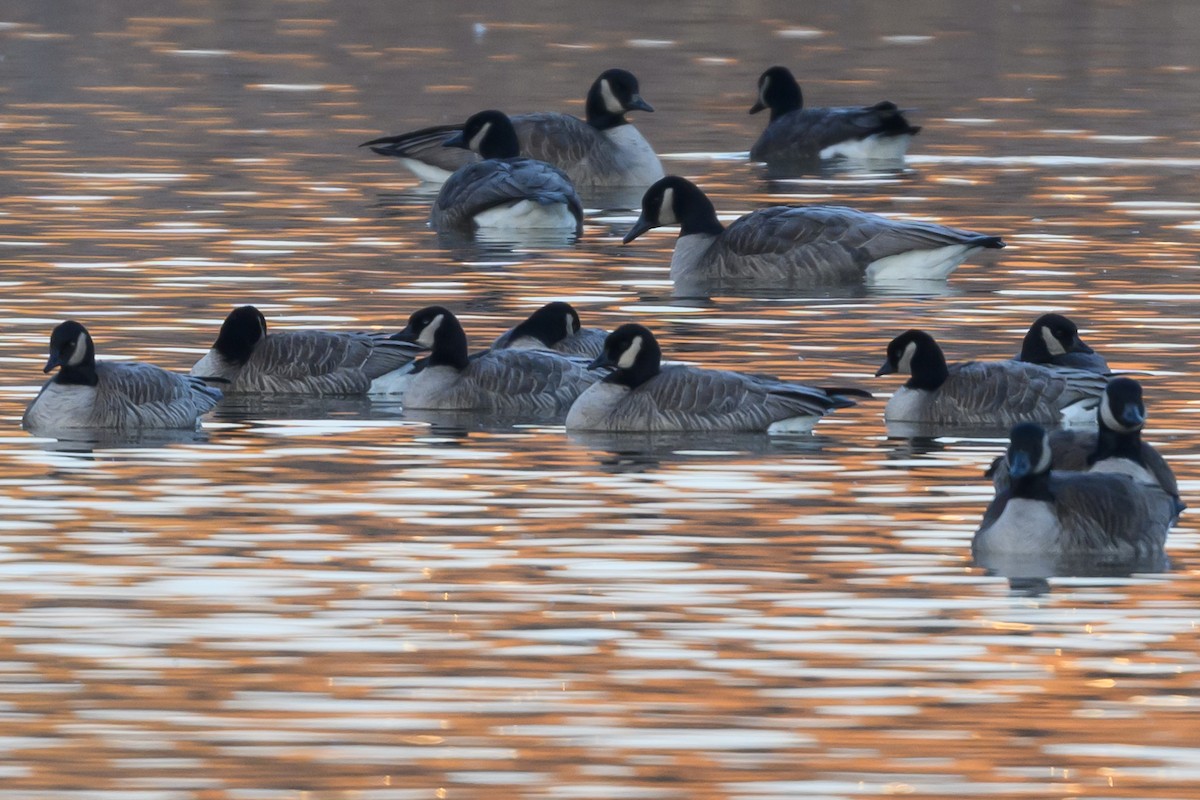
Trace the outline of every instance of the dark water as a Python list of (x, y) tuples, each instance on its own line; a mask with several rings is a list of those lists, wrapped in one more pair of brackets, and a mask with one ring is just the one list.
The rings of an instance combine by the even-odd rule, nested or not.
[[(834, 415), (809, 439), (566, 436), (560, 426), (410, 415), (393, 406), (342, 401), (223, 409), (196, 438), (89, 446), (36, 439), (18, 429), (21, 411), (38, 387), (49, 328), (68, 315), (89, 324), (102, 355), (185, 369), (206, 349), (230, 306), (253, 301), (276, 327), (398, 328), (412, 309), (436, 301), (459, 311), (474, 342), (485, 342), (547, 299), (570, 299), (593, 326), (646, 322), (671, 356), (710, 365), (865, 386), (886, 396), (896, 382), (872, 378), (888, 338), (909, 326), (931, 329), (954, 358), (1010, 356), (1038, 312), (1067, 311), (1115, 367), (1141, 372), (1151, 412), (1150, 437), (1173, 462), (1186, 501), (1200, 508), (1196, 423), (1200, 129), (1200, 6), (1186, 2), (629, 3), (9, 2), (0, 11), (0, 307), (0, 483), (0, 797), (17, 799), (520, 798), (1196, 797), (1200, 679), (1196, 523), (1186, 514), (1170, 540), (1171, 569), (1155, 574), (1010, 583), (969, 565), (969, 540), (991, 492), (979, 474), (1003, 444), (996, 436), (887, 437), (880, 399)], [(423, 225), (430, 197), (393, 163), (354, 147), (370, 137), (463, 118), (479, 108), (581, 110), (588, 82), (615, 64), (634, 70), (657, 113), (636, 119), (670, 170), (698, 180), (727, 217), (777, 202), (836, 202), (1004, 235), (1008, 249), (975, 257), (945, 284), (889, 292), (863, 289), (704, 299), (674, 298), (666, 276), (673, 231), (618, 244), (635, 214), (596, 197), (580, 243), (545, 247), (442, 242)], [(764, 120), (746, 115), (760, 70), (787, 63), (814, 105), (897, 101), (923, 126), (905, 171), (770, 180), (742, 160)]]

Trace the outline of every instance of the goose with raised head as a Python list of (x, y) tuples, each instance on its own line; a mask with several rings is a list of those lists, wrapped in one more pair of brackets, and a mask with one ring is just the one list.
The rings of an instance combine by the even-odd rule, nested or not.
[[(640, 95), (638, 80), (632, 73), (622, 69), (609, 69), (599, 75), (589, 89), (586, 99), (586, 121), (570, 115), (550, 112), (515, 115), (511, 118), (519, 144), (519, 155), (547, 163), (563, 171), (576, 187), (646, 186), (663, 176), (662, 166), (652, 147), (624, 115), (634, 110), (650, 112), (654, 110)], [(378, 154), (399, 157), (403, 165), (424, 181), (443, 182), (461, 167), (479, 160), (479, 155), (467, 151), (446, 149), (443, 144), (462, 130), (462, 124), (430, 127), (403, 134), (375, 139), (362, 144)]]
[(825, 389), (731, 371), (706, 369), (679, 364), (663, 366), (661, 348), (650, 330), (639, 324), (624, 324), (607, 336), (603, 352), (592, 363), (592, 368), (612, 368), (612, 372), (581, 395), (567, 414), (566, 425), (569, 430), (626, 432), (707, 431), (765, 431), (771, 433), (797, 433), (810, 431), (821, 416), (836, 409), (855, 405), (850, 396), (869, 397), (869, 393), (852, 389)]
[(376, 391), (401, 394), (404, 407), (413, 409), (489, 411), (503, 415), (554, 414), (566, 411), (580, 394), (600, 377), (586, 368), (586, 362), (546, 350), (512, 349), (490, 350), (470, 355), (466, 333), (456, 316), (443, 306), (429, 306), (413, 313), (398, 338), (429, 349), (429, 355), (415, 364), (413, 370)]
[(976, 559), (987, 563), (989, 558), (1016, 556), (1057, 556), (1094, 558), (1109, 562), (1133, 561), (1161, 555), (1175, 513), (1173, 499), (1157, 486), (1138, 483), (1127, 475), (1101, 472), (1052, 472), (1053, 452), (1046, 430), (1036, 423), (1024, 422), (1012, 427), (1006, 458), (1010, 486), (998, 492), (985, 513), (971, 545)]
[(607, 332), (600, 329), (582, 327), (579, 315), (575, 308), (567, 302), (553, 301), (533, 312), (527, 319), (502, 334), (493, 343), (490, 349), (537, 349), (550, 350), (572, 356), (595, 358), (602, 351)]
[(1103, 376), (1083, 370), (1050, 367), (1011, 360), (970, 362), (947, 364), (943, 351), (931, 335), (921, 330), (910, 330), (892, 339), (887, 348), (887, 358), (875, 376), (897, 373), (910, 375), (908, 381), (895, 392), (885, 408), (885, 421), (986, 426), (1010, 426), (1023, 420), (1047, 424), (1085, 424), (1093, 422), (1107, 380)]
[(679, 224), (680, 229), (671, 262), (671, 279), (683, 283), (725, 282), (733, 285), (810, 286), (875, 281), (944, 279), (973, 252), (981, 248), (1003, 248), (1001, 238), (924, 222), (896, 220), (840, 206), (776, 206), (754, 211), (723, 227), (709, 198), (691, 182), (675, 175), (658, 180), (644, 195), (640, 217), (624, 237), (624, 244), (659, 226)]
[(571, 182), (563, 172), (544, 162), (520, 156), (516, 135), (510, 120), (501, 111), (489, 110), (472, 115), (458, 134), (445, 142), (443, 146), (467, 148), (482, 155), (484, 160), (466, 165), (453, 174), (443, 185), (431, 208), (430, 225), (435, 230), (471, 233), (480, 228), (525, 229), (566, 229), (581, 233), (583, 212), (582, 204)]
[(826, 159), (844, 158), (856, 161), (902, 162), (912, 139), (922, 128), (908, 124), (902, 110), (887, 100), (867, 107), (804, 108), (801, 87), (786, 67), (776, 66), (765, 70), (758, 79), (758, 100), (749, 111), (752, 115), (769, 108), (770, 121), (750, 151), (750, 160), (771, 163), (803, 163)]
[(1055, 313), (1047, 313), (1038, 317), (1030, 327), (1023, 340), (1021, 350), (1015, 360), (1046, 365), (1083, 369), (1101, 374), (1110, 374), (1110, 369), (1105, 359), (1082, 341), (1076, 324), (1065, 316)]
[(268, 333), (266, 319), (257, 308), (248, 305), (236, 308), (228, 314), (210, 351), (192, 366), (191, 374), (222, 387), (227, 394), (365, 395), (370, 391), (373, 381), (410, 363), (422, 350), (407, 343), (389, 339), (390, 334), (312, 330), (293, 330)]
[(195, 429), (201, 415), (213, 408), (222, 394), (199, 380), (145, 363), (96, 361), (94, 341), (85, 327), (76, 321), (68, 320), (56, 326), (51, 335), (49, 357), (43, 369), (46, 374), (58, 367), (58, 373), (47, 381), (27, 408), (22, 421), (24, 427), (36, 433), (67, 429), (112, 429), (126, 431), (142, 429)]

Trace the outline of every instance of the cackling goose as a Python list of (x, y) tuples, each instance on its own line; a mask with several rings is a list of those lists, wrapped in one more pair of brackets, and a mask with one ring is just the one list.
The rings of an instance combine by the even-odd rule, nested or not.
[(603, 353), (592, 362), (592, 368), (611, 367), (614, 371), (580, 395), (567, 415), (566, 427), (573, 430), (627, 432), (696, 431), (766, 431), (770, 433), (808, 432), (824, 413), (856, 404), (845, 395), (871, 396), (859, 390), (817, 388), (738, 372), (705, 369), (678, 364), (662, 367), (660, 347), (652, 333), (642, 325), (624, 324), (606, 338)]
[[(1180, 512), (1185, 507), (1179, 498), (1178, 483), (1172, 470), (1160, 453), (1140, 437), (1146, 418), (1141, 385), (1132, 378), (1118, 377), (1109, 381), (1102, 396), (1097, 414), (1098, 427), (1096, 431), (1069, 429), (1052, 431), (1049, 435), (1052, 459), (1057, 470), (1075, 472), (1116, 472), (1126, 474), (1138, 482), (1158, 486), (1174, 499)], [(1005, 457), (998, 457), (988, 472), (998, 492), (1009, 486), (1008, 466)]]
[(1024, 338), (1021, 350), (1015, 360), (1033, 363), (1082, 369), (1102, 374), (1109, 374), (1110, 370), (1104, 358), (1081, 340), (1076, 323), (1064, 316), (1053, 312), (1041, 316), (1033, 323)]
[(406, 327), (396, 337), (430, 349), (430, 355), (419, 362), (411, 373), (394, 382), (391, 391), (402, 394), (405, 408), (445, 410), (484, 410), (502, 414), (557, 414), (566, 411), (583, 390), (600, 377), (589, 371), (583, 361), (545, 350), (508, 349), (490, 350), (469, 356), (467, 337), (458, 319), (442, 306), (431, 306), (412, 313)]
[(1012, 360), (947, 364), (942, 350), (930, 334), (917, 330), (910, 330), (893, 339), (887, 347), (887, 358), (875, 376), (899, 373), (911, 375), (909, 380), (895, 392), (885, 408), (885, 421), (987, 426), (1009, 426), (1022, 421), (1035, 421), (1047, 424), (1092, 422), (1106, 383), (1104, 376), (1082, 370), (1049, 367)]
[(74, 321), (64, 321), (53, 330), (50, 340), (50, 356), (42, 372), (48, 373), (58, 366), (59, 373), (46, 382), (24, 414), (22, 426), (35, 432), (82, 428), (130, 430), (152, 428), (195, 429), (200, 415), (212, 409), (221, 396), (221, 391), (206, 386), (202, 381), (145, 363), (96, 361), (94, 342), (84, 326)]
[(689, 180), (670, 175), (653, 184), (645, 193), (640, 217), (623, 239), (626, 244), (658, 225), (681, 225), (671, 262), (671, 278), (677, 282), (720, 282), (780, 285), (825, 285), (869, 280), (944, 279), (977, 248), (1004, 248), (1001, 238), (929, 223), (894, 220), (849, 208), (834, 206), (776, 206), (751, 212), (723, 228), (708, 197)]
[(460, 133), (445, 142), (445, 146), (468, 148), (483, 155), (485, 160), (466, 165), (453, 174), (443, 185), (432, 207), (429, 224), (436, 230), (470, 233), (479, 228), (532, 229), (573, 229), (577, 234), (582, 232), (582, 204), (573, 186), (564, 173), (544, 162), (518, 156), (517, 138), (511, 122), (501, 111), (489, 110), (473, 115)]
[[(551, 164), (566, 173), (574, 185), (581, 187), (645, 186), (663, 176), (662, 167), (652, 147), (624, 115), (632, 110), (653, 111), (652, 107), (640, 97), (637, 78), (625, 69), (610, 69), (601, 74), (592, 85), (586, 99), (586, 122), (570, 115), (555, 113), (522, 114), (512, 117), (522, 156)], [(479, 159), (474, 154), (444, 148), (443, 143), (462, 129), (461, 125), (431, 127), (403, 134), (376, 139), (362, 144), (379, 154), (399, 157), (404, 166), (424, 181), (441, 182), (462, 167)]]
[(1039, 424), (1026, 422), (1012, 427), (1006, 459), (1012, 485), (996, 494), (974, 536), (972, 548), (975, 559), (986, 563), (990, 558), (1025, 555), (1097, 558), (1109, 562), (1145, 559), (1161, 554), (1174, 514), (1174, 504), (1169, 495), (1157, 487), (1140, 484), (1124, 474), (1052, 471), (1052, 449), (1046, 432)]
[(578, 313), (568, 302), (555, 301), (545, 305), (529, 316), (526, 320), (502, 334), (493, 343), (491, 349), (539, 349), (550, 350), (572, 356), (594, 358), (602, 352), (607, 332), (599, 329), (582, 327)]
[(750, 151), (750, 160), (771, 163), (804, 163), (822, 159), (845, 158), (857, 161), (902, 161), (913, 136), (921, 130), (919, 126), (911, 126), (894, 103), (884, 101), (869, 107), (823, 108), (804, 109), (800, 86), (787, 68), (777, 66), (764, 71), (758, 81), (758, 100), (748, 112), (754, 114), (768, 108), (771, 112), (769, 123)]
[(374, 380), (407, 365), (421, 350), (407, 343), (390, 339), (388, 334), (310, 330), (268, 333), (265, 317), (255, 306), (243, 306), (232, 310), (223, 323), (212, 349), (192, 367), (191, 374), (219, 385), (228, 393), (252, 394), (361, 395), (368, 393)]

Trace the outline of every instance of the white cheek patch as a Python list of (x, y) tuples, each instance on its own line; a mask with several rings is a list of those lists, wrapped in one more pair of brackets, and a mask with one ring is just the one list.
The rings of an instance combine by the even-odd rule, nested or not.
[(635, 363), (643, 344), (643, 339), (640, 335), (635, 337), (633, 341), (622, 354), (617, 363), (618, 369), (630, 369)]
[(658, 216), (658, 221), (660, 225), (671, 225), (676, 224), (677, 220), (674, 210), (674, 192), (673, 188), (667, 188), (664, 192), (661, 201)]
[(79, 366), (84, 360), (86, 356), (87, 350), (88, 339), (87, 335), (80, 335), (77, 339), (73, 350), (67, 362), (70, 367)]
[(1049, 328), (1043, 327), (1041, 332), (1048, 351), (1053, 356), (1065, 354), (1066, 350), (1061, 343), (1053, 334)]
[(427, 348), (433, 349), (436, 333), (442, 323), (444, 318), (444, 314), (439, 314), (420, 332), (417, 342)]
[(565, 319), (566, 325), (566, 337), (568, 338), (574, 335), (575, 331), (575, 327), (573, 318), (568, 314)]
[(760, 102), (764, 105), (768, 105), (766, 96), (770, 81), (770, 76), (766, 76), (763, 80), (760, 86), (760, 92), (759, 96)]
[(1119, 432), (1131, 432), (1139, 429), (1141, 426), (1131, 426), (1119, 419), (1116, 415), (1111, 405), (1111, 398), (1105, 394), (1100, 405), (1100, 410), (1101, 420), (1104, 426), (1111, 430)]
[(909, 342), (906, 346), (898, 362), (897, 371), (901, 373), (907, 373), (911, 374), (911, 364), (917, 349), (917, 342)]
[(468, 145), (469, 149), (475, 152), (479, 152), (482, 142), (486, 137), (492, 125), (492, 122), (486, 122), (476, 135), (469, 140)]
[(1051, 464), (1051, 451), (1049, 438), (1048, 434), (1044, 434), (1041, 454), (1038, 462), (1036, 466), (1033, 470), (1034, 474), (1041, 474), (1050, 470)]
[(600, 84), (600, 91), (606, 109), (609, 113), (617, 115), (623, 114), (624, 108), (615, 96), (612, 90), (608, 79), (603, 79)]
[(258, 321), (259, 325), (260, 339), (267, 337), (267, 330), (265, 318), (259, 317)]

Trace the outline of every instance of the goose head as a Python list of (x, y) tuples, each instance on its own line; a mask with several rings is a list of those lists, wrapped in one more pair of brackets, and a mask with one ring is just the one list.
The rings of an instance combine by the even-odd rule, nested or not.
[(1035, 363), (1049, 363), (1053, 357), (1062, 355), (1070, 352), (1090, 354), (1094, 351), (1080, 340), (1078, 329), (1074, 322), (1061, 314), (1049, 313), (1041, 316), (1032, 324), (1023, 341), (1020, 360)]
[(803, 102), (800, 86), (788, 69), (781, 66), (773, 66), (762, 73), (757, 81), (758, 101), (750, 108), (749, 113), (754, 114), (769, 108), (772, 121), (782, 115), (802, 108)]
[(588, 124), (600, 130), (611, 128), (628, 123), (623, 114), (635, 110), (653, 112), (654, 108), (641, 97), (637, 78), (629, 71), (622, 69), (609, 69), (602, 73), (594, 82), (590, 88), (586, 100), (586, 115)]
[(581, 328), (580, 318), (576, 310), (568, 302), (554, 301), (543, 306), (514, 328), (511, 335), (513, 341), (523, 337), (530, 337), (539, 341), (547, 347), (552, 347), (559, 342), (576, 334)]
[(926, 332), (914, 329), (905, 332), (894, 338), (887, 347), (887, 357), (884, 363), (875, 373), (876, 377), (896, 373), (911, 375), (905, 385), (909, 388), (930, 390), (938, 389), (948, 376), (948, 369), (943, 352), (933, 337)]
[(619, 383), (633, 388), (658, 374), (661, 368), (661, 350), (652, 332), (642, 325), (630, 323), (620, 326), (607, 336), (601, 354), (589, 364), (589, 369), (610, 368), (614, 370), (603, 380), (613, 383)]
[(213, 348), (225, 361), (243, 365), (248, 361), (256, 346), (267, 334), (267, 324), (264, 316), (255, 306), (247, 305), (233, 309), (227, 316), (223, 323)]
[(95, 365), (95, 349), (93, 340), (85, 327), (73, 319), (61, 323), (53, 329), (50, 339), (48, 359), (43, 369), (43, 373), (48, 373), (57, 367), (60, 371), (55, 379), (62, 383), (76, 383), (90, 385), (95, 385), (98, 381)]
[(1051, 451), (1048, 434), (1042, 426), (1035, 423), (1020, 423), (1010, 430), (1010, 443), (1006, 455), (1011, 479), (1015, 482), (1030, 478), (1035, 478), (1048, 474), (1051, 468)]
[(506, 114), (496, 110), (485, 110), (477, 113), (468, 118), (462, 130), (442, 144), (446, 147), (457, 147), (473, 151), (485, 159), (498, 159), (515, 158), (519, 156), (520, 147), (515, 128)]
[(469, 359), (467, 338), (461, 324), (452, 312), (442, 306), (435, 305), (423, 308), (411, 314), (405, 328), (390, 338), (409, 342), (428, 348), (431, 352), (427, 363), (431, 366), (448, 365), (461, 370), (467, 366)]
[(1147, 417), (1142, 395), (1142, 387), (1137, 381), (1129, 378), (1119, 377), (1110, 380), (1105, 389), (1098, 411), (1098, 421), (1101, 428), (1124, 434), (1139, 432), (1143, 427)]
[(631, 229), (627, 232), (622, 241), (627, 244), (653, 228), (676, 224), (680, 225), (680, 237), (698, 233), (719, 235), (723, 230), (711, 201), (696, 185), (679, 176), (667, 176), (650, 185), (643, 197), (641, 214)]

